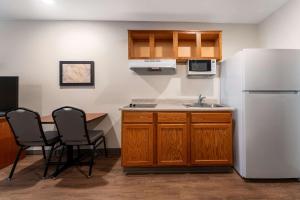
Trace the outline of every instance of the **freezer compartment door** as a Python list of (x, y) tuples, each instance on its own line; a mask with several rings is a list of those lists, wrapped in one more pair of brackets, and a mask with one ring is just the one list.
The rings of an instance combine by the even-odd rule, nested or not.
[(300, 50), (293, 50), (285, 49), (287, 50), (273, 49), (247, 49), (243, 51), (245, 56), (244, 81), (243, 90), (299, 90), (300, 88)]
[(300, 98), (299, 93), (293, 92), (265, 92), (245, 92), (245, 111), (244, 118), (245, 122), (246, 158), (246, 178), (300, 178)]

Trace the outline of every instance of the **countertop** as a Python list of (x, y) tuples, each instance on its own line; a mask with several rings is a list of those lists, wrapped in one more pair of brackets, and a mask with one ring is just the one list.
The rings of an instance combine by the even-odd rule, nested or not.
[(185, 106), (182, 104), (157, 104), (157, 106), (153, 108), (138, 108), (125, 106), (120, 108), (121, 111), (203, 111), (207, 112), (212, 111), (212, 112), (221, 111), (234, 111), (234, 108), (232, 107), (214, 107), (210, 108), (206, 107), (189, 107)]

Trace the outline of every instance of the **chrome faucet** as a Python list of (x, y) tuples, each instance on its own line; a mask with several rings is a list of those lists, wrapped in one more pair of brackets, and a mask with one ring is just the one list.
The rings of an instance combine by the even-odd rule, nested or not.
[(200, 93), (198, 100), (198, 104), (203, 104), (203, 100), (207, 97), (201, 95)]

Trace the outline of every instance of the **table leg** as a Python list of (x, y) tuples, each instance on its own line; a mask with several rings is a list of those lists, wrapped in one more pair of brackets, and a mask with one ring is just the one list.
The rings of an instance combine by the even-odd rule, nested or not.
[(66, 150), (67, 148), (67, 158), (66, 162), (61, 168), (57, 168), (57, 169), (53, 174), (52, 176), (55, 177), (68, 168), (72, 166), (74, 162), (73, 157), (73, 146), (71, 145), (67, 145)]
[(70, 165), (72, 165), (73, 161), (73, 146), (69, 145), (67, 147), (67, 163)]

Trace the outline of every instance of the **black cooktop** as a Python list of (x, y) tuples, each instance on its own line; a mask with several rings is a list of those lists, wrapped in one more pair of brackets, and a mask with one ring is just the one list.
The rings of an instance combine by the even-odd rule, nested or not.
[(154, 108), (158, 105), (156, 104), (131, 104), (133, 103), (130, 104), (126, 107), (135, 108)]

